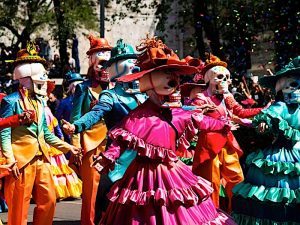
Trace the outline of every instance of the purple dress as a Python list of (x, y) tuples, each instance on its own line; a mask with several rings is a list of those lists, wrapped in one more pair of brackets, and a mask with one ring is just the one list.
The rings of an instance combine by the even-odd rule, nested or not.
[(197, 129), (220, 131), (224, 128), (224, 123), (198, 114), (194, 116), (191, 111), (185, 111), (181, 109), (173, 109), (169, 115), (163, 115), (160, 108), (148, 100), (146, 102), (135, 109), (116, 127), (111, 130), (110, 135), (114, 142), (107, 151), (101, 154), (112, 164), (120, 155), (125, 149), (131, 149), (137, 152), (137, 156), (128, 168), (122, 179), (115, 183), (108, 195), (110, 202), (107, 210), (100, 223), (102, 225), (186, 225), (209, 224), (236, 224), (232, 219), (222, 212), (216, 209), (210, 197), (213, 190), (210, 183), (204, 179), (193, 174), (190, 168), (183, 163), (177, 158), (176, 151), (184, 151), (189, 144), (189, 140), (197, 133)]

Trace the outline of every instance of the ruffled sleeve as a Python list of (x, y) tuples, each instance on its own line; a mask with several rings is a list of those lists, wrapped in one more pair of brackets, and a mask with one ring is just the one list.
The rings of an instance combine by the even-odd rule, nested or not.
[(121, 127), (112, 130), (109, 134), (109, 135), (111, 139), (116, 141), (117, 144), (121, 146), (122, 149), (132, 149), (137, 151), (138, 156), (145, 157), (152, 159), (158, 160), (162, 162), (173, 162), (178, 160), (177, 156), (176, 156), (175, 152), (170, 149), (158, 146), (153, 145), (149, 143), (146, 143), (144, 140), (130, 132)]
[(276, 131), (275, 127), (279, 129), (287, 139), (294, 141), (300, 141), (300, 133), (299, 129), (295, 128), (289, 124), (287, 120), (286, 121), (285, 111), (287, 111), (286, 106), (286, 105), (282, 103), (278, 103), (268, 109), (264, 110), (258, 115), (254, 118), (253, 123), (254, 126), (258, 126), (259, 123), (264, 122), (268, 125), (269, 129), (268, 132), (272, 132)]

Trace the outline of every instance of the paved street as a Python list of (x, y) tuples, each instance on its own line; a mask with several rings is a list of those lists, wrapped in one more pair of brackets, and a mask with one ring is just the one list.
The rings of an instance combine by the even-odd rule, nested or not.
[[(55, 216), (53, 225), (80, 225), (80, 218), (81, 200), (76, 200), (72, 201), (62, 201), (57, 203)], [(31, 203), (30, 207), (28, 219), (29, 223), (27, 224), (32, 225), (32, 221), (33, 211), (35, 205)], [(0, 213), (0, 217), (4, 223), (5, 225), (7, 221), (7, 213)]]

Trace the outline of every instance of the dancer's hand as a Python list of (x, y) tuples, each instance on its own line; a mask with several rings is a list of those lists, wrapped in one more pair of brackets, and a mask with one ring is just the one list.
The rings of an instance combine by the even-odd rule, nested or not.
[(75, 133), (75, 125), (70, 123), (63, 119), (62, 118), (61, 122), (63, 126), (62, 125), (63, 130), (66, 134), (71, 135)]
[(266, 130), (269, 128), (268, 125), (264, 122), (263, 122), (259, 124), (257, 128), (257, 129), (259, 133), (263, 133), (267, 131)]
[(17, 161), (13, 162), (9, 164), (0, 165), (0, 169), (1, 173), (11, 172), (13, 167), (17, 162), (15, 162)]
[(19, 179), (20, 175), (20, 172), (17, 166), (17, 162), (16, 162), (12, 165), (11, 169), (13, 176), (15, 179)]
[(83, 156), (82, 149), (80, 148), (78, 148), (74, 146), (73, 145), (70, 151), (72, 152), (74, 161), (74, 164), (81, 166), (82, 164), (82, 160)]
[(214, 105), (208, 104), (204, 104), (200, 106), (197, 106), (197, 108), (202, 110), (203, 114), (214, 111), (216, 110), (216, 106)]
[(25, 110), (20, 114), (19, 115), (19, 121), (21, 125), (29, 125), (33, 122), (35, 118), (35, 114), (33, 110)]
[(268, 102), (268, 104), (262, 109), (266, 109), (270, 107), (275, 101), (276, 100), (272, 100)]

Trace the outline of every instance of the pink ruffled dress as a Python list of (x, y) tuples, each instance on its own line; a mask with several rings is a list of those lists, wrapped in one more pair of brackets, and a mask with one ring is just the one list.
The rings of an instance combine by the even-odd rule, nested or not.
[[(215, 208), (210, 196), (213, 190), (210, 183), (204, 179), (193, 174), (190, 168), (177, 159), (176, 150), (183, 151), (188, 147), (189, 141), (197, 133), (197, 129), (206, 130), (222, 130), (224, 126), (222, 122), (203, 116), (199, 116), (193, 115), (191, 111), (185, 111), (181, 109), (173, 109), (168, 116), (163, 116), (160, 108), (149, 100), (134, 110), (123, 120), (119, 126), (112, 129), (110, 133), (113, 143), (106, 152), (101, 154), (107, 159), (107, 166), (113, 165), (115, 161), (125, 149), (132, 149), (137, 151), (137, 156), (128, 168), (123, 178), (115, 183), (108, 195), (110, 202), (109, 206), (100, 223), (102, 225), (187, 225), (210, 224), (216, 225), (223, 224), (231, 225), (236, 224), (229, 216)], [(167, 117), (171, 118), (168, 123)]]

